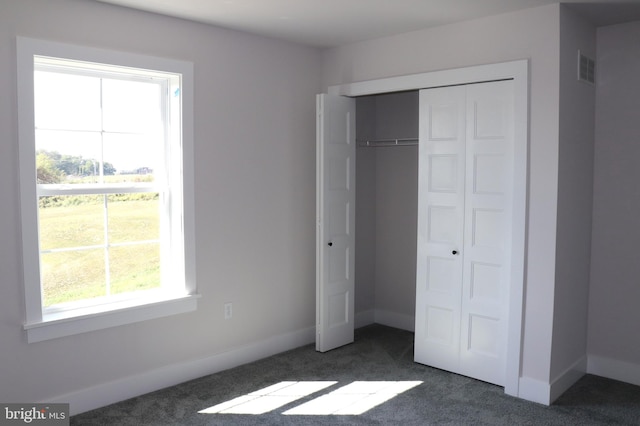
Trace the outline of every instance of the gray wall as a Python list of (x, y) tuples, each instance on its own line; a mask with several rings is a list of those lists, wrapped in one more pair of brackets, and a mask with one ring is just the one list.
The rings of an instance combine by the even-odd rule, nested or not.
[[(640, 71), (640, 22), (598, 28), (597, 33), (597, 48), (598, 76), (596, 111), (594, 197), (591, 284), (590, 288), (588, 350), (590, 354), (602, 358), (604, 372), (618, 370), (622, 380), (634, 377), (636, 384), (640, 384), (640, 339), (638, 338), (640, 289), (640, 227), (639, 223), (640, 213), (640, 85), (638, 78)], [(625, 363), (629, 363), (634, 371), (624, 370)]]
[[(320, 92), (320, 53), (315, 49), (87, 0), (2, 0), (0, 8), (0, 172), (0, 401), (31, 402), (47, 400), (79, 392), (97, 387), (176, 365), (187, 368), (203, 359), (267, 339), (307, 330), (312, 340), (315, 321), (315, 94)], [(195, 74), (195, 205), (198, 292), (202, 295), (196, 312), (27, 345), (22, 326), (25, 318), (21, 275), (15, 35), (193, 61)], [(233, 320), (223, 320), (223, 302), (234, 302)], [(163, 380), (171, 380), (171, 374), (164, 370)], [(114, 395), (102, 395), (102, 404)]]
[[(376, 154), (375, 149), (357, 147), (356, 154), (356, 227), (355, 270), (355, 299), (356, 327), (368, 324), (373, 321), (373, 314), (376, 304), (375, 294), (376, 264), (376, 223), (377, 213), (376, 198), (377, 194), (375, 182), (376, 178)], [(366, 140), (375, 138), (376, 130), (376, 97), (362, 97), (356, 99), (356, 138)]]
[(528, 387), (534, 392), (549, 387), (556, 260), (556, 227), (558, 194), (559, 80), (560, 8), (557, 4), (542, 7), (368, 41), (326, 50), (323, 54), (323, 84), (327, 86), (401, 75), (527, 58), (530, 60), (530, 123), (528, 236), (523, 355), (522, 374)]
[(577, 66), (578, 50), (595, 60), (596, 36), (595, 27), (575, 14), (571, 9), (562, 6), (560, 25), (560, 97), (558, 205), (553, 335), (553, 348), (550, 378), (552, 382), (570, 368), (583, 373), (586, 369), (586, 339), (591, 247), (591, 220), (593, 184), (595, 98), (595, 86), (577, 80)]

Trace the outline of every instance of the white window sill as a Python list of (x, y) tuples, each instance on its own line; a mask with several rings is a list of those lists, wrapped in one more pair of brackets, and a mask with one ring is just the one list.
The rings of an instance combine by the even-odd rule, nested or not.
[(78, 310), (66, 311), (45, 315), (41, 322), (25, 324), (24, 328), (27, 333), (27, 342), (31, 343), (103, 329), (178, 314), (195, 311), (197, 307), (197, 300), (200, 296), (196, 294), (159, 299), (151, 301), (147, 299), (134, 302), (129, 301)]

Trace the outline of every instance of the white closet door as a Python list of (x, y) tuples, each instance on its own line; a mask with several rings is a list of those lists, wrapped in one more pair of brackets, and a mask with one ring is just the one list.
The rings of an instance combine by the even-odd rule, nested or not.
[(466, 87), (467, 97), (466, 164), (464, 260), (462, 301), (461, 356), (459, 373), (492, 383), (505, 385), (506, 339), (511, 258), (513, 173), (513, 82), (509, 81), (470, 85)]
[(354, 338), (354, 288), (355, 208), (355, 100), (345, 97), (322, 94), (317, 96), (317, 223), (316, 246), (316, 350), (324, 352), (352, 342)]
[(464, 86), (424, 90), (420, 92), (419, 164), (418, 181), (418, 226), (415, 349), (415, 361), (451, 371), (457, 371), (459, 365), (460, 337), (462, 264), (464, 205), (465, 113), (465, 91)]
[[(505, 375), (510, 259), (513, 158), (513, 85), (511, 81), (504, 81), (421, 91), (421, 122), (419, 196), (419, 233), (424, 232), (424, 238), (419, 238), (418, 252), (415, 361), (504, 386)], [(452, 209), (446, 220), (433, 214), (451, 206), (444, 201), (443, 192), (453, 196), (454, 186), (457, 201), (455, 215)], [(442, 242), (435, 237), (445, 229), (455, 229), (460, 239), (451, 238)], [(455, 146), (456, 156), (445, 162), (441, 157), (447, 143)], [(445, 107), (457, 112), (455, 133), (452, 117), (437, 113)], [(444, 141), (433, 129), (450, 128)], [(443, 175), (452, 177), (448, 186), (435, 184), (444, 180)], [(446, 224), (438, 230), (434, 218)], [(450, 171), (445, 174), (445, 163)]]

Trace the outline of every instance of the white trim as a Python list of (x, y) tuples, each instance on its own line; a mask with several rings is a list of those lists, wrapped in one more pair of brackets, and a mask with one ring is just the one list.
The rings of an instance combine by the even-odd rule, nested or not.
[(74, 415), (115, 403), (147, 393), (182, 383), (262, 359), (286, 351), (310, 344), (314, 341), (315, 331), (314, 327), (276, 336), (198, 360), (175, 364), (127, 377), (121, 379), (57, 396), (47, 401), (52, 403), (61, 402), (70, 403), (70, 414)]
[(356, 329), (359, 328), (374, 324), (375, 322), (375, 310), (369, 310), (356, 313), (354, 317), (354, 326)]
[(23, 283), (24, 281), (26, 319), (33, 322), (42, 320), (42, 298), (40, 286), (32, 284), (40, 282), (40, 270), (38, 258), (38, 213), (33, 204), (37, 205), (37, 188), (35, 184), (36, 166), (34, 161), (35, 143), (24, 143), (23, 138), (33, 141), (35, 125), (34, 108), (34, 75), (33, 44), (31, 40), (17, 37), (17, 68), (19, 77), (17, 81), (18, 107), (19, 162), (21, 206), (21, 216), (22, 224), (34, 224), (34, 226), (21, 226), (22, 243)]
[(428, 72), (352, 83), (328, 87), (328, 93), (351, 97), (421, 89), (455, 85), (476, 83), (515, 78), (527, 77), (528, 71), (528, 60), (520, 60), (507, 62)]
[(122, 184), (37, 184), (37, 192), (38, 196), (73, 195), (82, 195), (132, 193), (149, 193), (166, 191), (166, 185), (150, 184), (133, 184), (126, 183)]
[[(25, 317), (28, 342), (33, 342), (169, 315), (191, 311), (196, 308), (195, 221), (194, 209), (193, 88), (193, 63), (183, 61), (26, 38), (17, 36), (18, 104), (19, 156), (22, 232), (22, 257), (25, 294)], [(162, 72), (144, 72), (149, 75), (174, 74), (176, 82), (180, 80), (180, 97), (175, 100), (181, 103), (181, 132), (175, 142), (182, 149), (172, 155), (176, 162), (175, 184), (181, 188), (172, 195), (172, 204), (171, 257), (177, 272), (164, 281), (177, 284), (187, 295), (165, 297), (161, 300), (150, 297), (146, 306), (112, 304), (114, 312), (106, 312), (101, 308), (94, 308), (95, 312), (88, 315), (80, 315), (77, 320), (51, 321), (43, 311), (40, 281), (38, 228), (38, 190), (35, 180), (36, 172), (35, 167), (34, 78), (35, 56), (64, 58), (65, 60), (91, 62), (123, 67), (149, 70), (156, 69)], [(45, 193), (51, 189), (55, 193), (61, 189), (61, 185), (43, 185), (39, 188)], [(101, 193), (109, 193), (120, 185), (99, 185)], [(84, 193), (86, 188), (81, 185), (67, 189), (72, 193)], [(122, 192), (136, 192), (145, 185), (126, 185), (130, 189)], [(155, 189), (159, 184), (148, 185)]]
[(529, 67), (528, 59), (516, 61), (445, 70), (332, 86), (328, 88), (328, 93), (352, 97), (418, 89), (509, 79), (514, 80), (514, 100), (515, 104), (514, 119), (515, 143), (513, 225), (511, 268), (512, 284), (509, 295), (509, 314), (505, 385), (505, 394), (526, 398), (519, 391), (522, 357), (522, 347), (524, 300), (524, 271), (526, 248), (526, 216), (528, 165), (528, 121)]
[(587, 356), (584, 355), (551, 382), (549, 396), (549, 403), (552, 403), (573, 385), (582, 377), (586, 374), (587, 368)]
[[(32, 62), (34, 55), (59, 58), (110, 65), (143, 69), (158, 70), (168, 73), (175, 73), (182, 74), (189, 73), (193, 65), (189, 62), (141, 54), (125, 52), (71, 44), (23, 37), (17, 37), (18, 48), (32, 53), (25, 59)], [(154, 71), (154, 75), (159, 73)]]
[(389, 311), (374, 309), (360, 312), (355, 315), (355, 328), (359, 328), (374, 324), (378, 324), (412, 332), (415, 331), (415, 317), (413, 316)]
[(550, 405), (581, 378), (584, 376), (587, 370), (587, 357), (583, 356), (574, 363), (549, 383), (525, 377), (520, 378), (519, 395), (520, 398), (545, 405)]
[(587, 373), (612, 379), (640, 386), (640, 364), (617, 360), (600, 356), (592, 355), (588, 355), (587, 368)]
[(529, 66), (528, 61), (519, 61), (513, 65), (518, 69), (513, 71), (514, 77), (514, 156), (513, 191), (512, 236), (511, 275), (512, 285), (509, 292), (509, 317), (507, 335), (507, 348), (505, 384), (505, 393), (514, 396), (519, 396), (518, 386), (521, 373), (525, 295), (525, 267), (527, 232), (527, 209), (529, 165), (528, 157), (529, 145)]
[(550, 384), (545, 382), (527, 377), (521, 377), (519, 380), (519, 392), (518, 397), (529, 401), (546, 405), (550, 405)]
[[(197, 307), (197, 300), (200, 295), (187, 295), (160, 301), (150, 302), (145, 298), (143, 304), (131, 305), (130, 303), (118, 304), (114, 307), (109, 305), (103, 310), (96, 312), (96, 307), (92, 306), (90, 313), (77, 316), (70, 316), (53, 319), (46, 318), (41, 322), (29, 323), (24, 325), (27, 335), (27, 342), (31, 343), (93, 331), (104, 329), (136, 322), (195, 311)], [(76, 311), (71, 311), (74, 315)]]
[(381, 310), (375, 310), (374, 322), (383, 325), (413, 332), (415, 331), (415, 316), (412, 316), (389, 311)]

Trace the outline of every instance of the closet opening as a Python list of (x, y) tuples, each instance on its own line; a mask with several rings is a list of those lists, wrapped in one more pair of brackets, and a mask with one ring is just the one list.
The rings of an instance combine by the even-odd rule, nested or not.
[(417, 241), (419, 94), (417, 90), (356, 97), (356, 168), (355, 297), (356, 327), (374, 322), (414, 332), (416, 285), (416, 247)]

